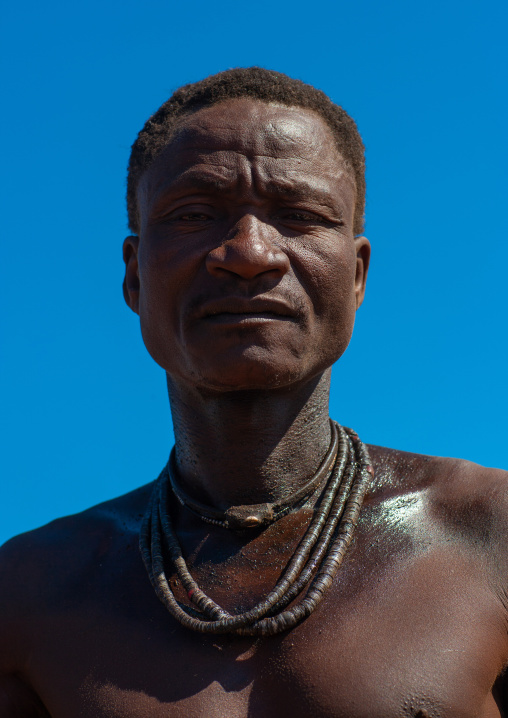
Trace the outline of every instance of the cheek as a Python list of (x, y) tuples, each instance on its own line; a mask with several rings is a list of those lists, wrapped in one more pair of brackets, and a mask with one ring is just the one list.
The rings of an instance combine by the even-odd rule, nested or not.
[(356, 255), (349, 243), (344, 242), (326, 247), (324, 245), (310, 264), (308, 290), (314, 311), (315, 331), (321, 335), (321, 349), (331, 364), (344, 352), (350, 341), (353, 330), (356, 312), (355, 278), (356, 270)]
[(140, 285), (139, 308), (140, 326), (143, 340), (147, 350), (154, 360), (165, 369), (167, 369), (168, 353), (168, 344), (173, 348), (174, 342), (169, 339), (174, 336), (177, 329), (176, 320), (176, 314), (173, 309), (176, 305), (175, 286), (167, 266), (168, 259), (161, 252), (145, 247), (139, 253), (139, 271)]
[(307, 274), (307, 278), (302, 277), (303, 282), (307, 285), (316, 318), (320, 321), (338, 323), (349, 322), (356, 309), (355, 279), (356, 271), (356, 255), (352, 244), (342, 239), (315, 245), (308, 249), (304, 248), (300, 258), (301, 272)]
[(171, 316), (170, 307), (177, 304), (182, 284), (188, 271), (188, 266), (191, 262), (184, 263), (179, 260), (178, 252), (163, 238), (154, 237), (140, 241), (139, 255), (140, 300), (147, 318), (154, 318), (158, 316), (161, 321), (165, 316), (168, 320)]

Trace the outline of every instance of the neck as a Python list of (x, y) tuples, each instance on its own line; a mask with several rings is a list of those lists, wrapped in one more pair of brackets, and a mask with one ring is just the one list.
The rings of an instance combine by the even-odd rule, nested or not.
[(330, 441), (330, 428), (328, 418), (328, 401), (331, 369), (305, 385), (266, 392), (252, 391), (217, 393), (205, 392), (174, 381), (168, 376), (168, 387), (175, 433), (176, 459), (179, 484), (194, 498), (221, 509), (234, 505), (281, 501), (289, 497), (313, 476), (327, 451)]

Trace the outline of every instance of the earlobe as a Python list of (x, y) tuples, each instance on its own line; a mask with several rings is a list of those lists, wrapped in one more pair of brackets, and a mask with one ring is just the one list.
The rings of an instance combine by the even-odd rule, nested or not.
[(355, 238), (356, 256), (356, 269), (355, 282), (356, 304), (357, 310), (361, 305), (364, 299), (368, 270), (370, 261), (371, 247), (369, 240), (363, 236)]
[(139, 313), (139, 293), (140, 287), (138, 263), (138, 255), (139, 237), (133, 235), (128, 237), (124, 240), (123, 247), (123, 259), (126, 266), (123, 284), (123, 291), (125, 302), (135, 313)]

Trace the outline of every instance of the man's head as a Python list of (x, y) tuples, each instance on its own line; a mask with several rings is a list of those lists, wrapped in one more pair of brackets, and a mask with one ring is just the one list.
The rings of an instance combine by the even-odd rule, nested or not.
[(223, 391), (271, 389), (306, 382), (329, 368), (344, 351), (351, 337), (356, 309), (362, 302), (369, 259), (369, 245), (365, 237), (354, 237), (357, 224), (357, 185), (351, 162), (343, 156), (331, 127), (314, 109), (244, 96), (215, 102), (181, 116), (147, 168), (139, 176), (136, 191), (138, 236), (128, 237), (124, 245), (126, 276), (124, 288), (127, 303), (140, 317), (143, 337), (150, 354), (167, 372), (172, 381), (206, 389)]
[(321, 91), (309, 85), (278, 72), (255, 67), (228, 70), (180, 88), (149, 118), (132, 147), (128, 173), (127, 196), (129, 227), (133, 233), (139, 234), (139, 212), (137, 204), (137, 188), (142, 175), (166, 146), (183, 118), (205, 107), (232, 99), (245, 97), (253, 99), (312, 110), (322, 117), (331, 130), (340, 153), (355, 182), (356, 190), (354, 225), (353, 229), (356, 236), (362, 233), (365, 202), (365, 165), (363, 144), (354, 121), (342, 108), (335, 104)]

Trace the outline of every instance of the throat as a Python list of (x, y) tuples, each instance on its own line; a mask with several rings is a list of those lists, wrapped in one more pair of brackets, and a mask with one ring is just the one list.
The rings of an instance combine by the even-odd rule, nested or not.
[(178, 483), (189, 496), (202, 503), (221, 510), (234, 506), (269, 504), (286, 500), (305, 485), (317, 471), (330, 446), (331, 432), (328, 413), (329, 372), (313, 380), (311, 385), (293, 391), (288, 399), (288, 392), (237, 392), (222, 396), (201, 394), (194, 389), (175, 385), (168, 381), (175, 434), (174, 465)]
[(307, 501), (314, 492), (318, 489), (328, 477), (337, 458), (338, 446), (338, 432), (334, 423), (330, 421), (331, 439), (328, 449), (315, 474), (302, 484), (288, 496), (280, 498), (274, 501), (255, 504), (232, 505), (224, 510), (200, 502), (185, 492), (178, 482), (175, 454), (173, 449), (167, 468), (168, 479), (173, 492), (180, 503), (208, 523), (235, 530), (256, 529), (265, 528)]

